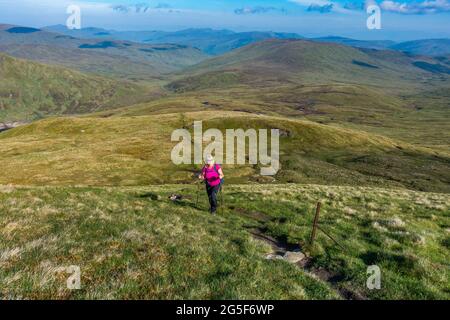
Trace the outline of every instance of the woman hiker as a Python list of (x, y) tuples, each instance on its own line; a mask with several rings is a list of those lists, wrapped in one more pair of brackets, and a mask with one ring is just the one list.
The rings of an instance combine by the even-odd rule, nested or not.
[(222, 169), (220, 165), (216, 164), (213, 156), (209, 155), (206, 158), (206, 163), (202, 170), (202, 172), (199, 176), (199, 179), (206, 181), (206, 190), (208, 195), (210, 206), (210, 213), (215, 214), (217, 210), (217, 195), (220, 190), (221, 186), (222, 180), (224, 176)]

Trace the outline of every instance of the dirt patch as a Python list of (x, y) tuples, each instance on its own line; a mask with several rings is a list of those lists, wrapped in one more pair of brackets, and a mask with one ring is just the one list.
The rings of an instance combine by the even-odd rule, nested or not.
[[(306, 272), (323, 281), (328, 283), (340, 295), (342, 299), (349, 300), (369, 300), (364, 295), (350, 288), (346, 287), (340, 284), (346, 278), (339, 273), (333, 272), (324, 268), (318, 268), (313, 266), (313, 259), (306, 254), (303, 254), (301, 259), (293, 264)], [(249, 230), (253, 237), (258, 240), (263, 241), (271, 246), (273, 251), (267, 258), (272, 260), (277, 259), (289, 261), (288, 257), (293, 254), (297, 254), (302, 253), (302, 249), (300, 245), (287, 242), (285, 238), (274, 238), (266, 234), (266, 230), (263, 228), (254, 228)]]
[(301, 250), (300, 244), (295, 244), (289, 243), (283, 238), (279, 238), (277, 239), (268, 235), (265, 233), (267, 230), (263, 228), (253, 228), (248, 231), (254, 238), (265, 242), (271, 246), (273, 250), (273, 254), (282, 255), (289, 251), (296, 251)]
[(239, 214), (257, 221), (258, 222), (263, 223), (271, 221), (273, 221), (275, 220), (271, 217), (261, 212), (255, 211), (249, 211), (243, 208), (238, 208), (240, 207), (233, 209)]
[(6, 131), (20, 126), (25, 125), (25, 123), (19, 122), (12, 122), (4, 123), (0, 122), (0, 133), (4, 131)]
[(206, 107), (217, 108), (221, 107), (221, 105), (214, 103), (212, 103), (208, 101), (204, 101), (203, 103), (202, 101), (202, 105)]

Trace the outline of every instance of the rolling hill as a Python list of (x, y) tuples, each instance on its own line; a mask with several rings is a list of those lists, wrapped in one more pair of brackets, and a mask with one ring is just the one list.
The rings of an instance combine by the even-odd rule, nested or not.
[(126, 78), (136, 80), (158, 79), (163, 74), (179, 70), (187, 66), (197, 63), (208, 57), (199, 50), (182, 45), (170, 44), (164, 44), (150, 45), (124, 41), (85, 39), (80, 39), (70, 36), (46, 31), (39, 29), (6, 25), (0, 25), (0, 51), (19, 58), (27, 59), (49, 64), (61, 65), (85, 72), (94, 73), (105, 76)]
[(311, 120), (336, 124), (361, 130), (368, 131), (419, 144), (448, 146), (449, 122), (444, 120), (448, 117), (448, 98), (450, 65), (447, 60), (411, 55), (390, 50), (363, 49), (329, 43), (320, 43), (302, 40), (268, 40), (247, 46), (224, 55), (207, 60), (180, 73), (165, 87), (177, 94), (173, 97), (127, 109), (123, 113), (131, 115), (166, 110), (182, 110), (182, 104), (189, 110), (222, 109), (294, 117), (305, 117)]
[(151, 94), (151, 90), (142, 85), (108, 79), (84, 74), (61, 67), (50, 66), (11, 57), (0, 52), (0, 121), (28, 121), (50, 115), (87, 113), (126, 105), (130, 103), (147, 100)]
[(357, 48), (329, 43), (320, 43), (302, 40), (283, 40), (271, 39), (247, 46), (216, 58), (210, 59), (192, 67), (187, 68), (187, 82), (185, 87), (182, 80), (171, 85), (174, 90), (190, 90), (189, 86), (193, 86), (197, 83), (212, 86), (217, 83), (222, 86), (222, 81), (231, 77), (230, 84), (240, 84), (263, 85), (295, 83), (302, 84), (347, 83), (371, 85), (387, 89), (400, 89), (406, 86), (410, 89), (414, 86), (424, 88), (433, 86), (444, 80), (448, 79), (450, 72), (450, 67), (440, 61), (431, 58), (411, 56), (400, 52)]
[(328, 36), (326, 37), (312, 38), (308, 40), (320, 42), (336, 43), (350, 46), (371, 49), (376, 49), (380, 50), (387, 49), (391, 47), (396, 44), (394, 41), (386, 40), (360, 40), (343, 37), (335, 36)]
[(0, 134), (0, 152), (5, 173), (0, 177), (0, 184), (39, 185), (136, 185), (171, 183), (190, 183), (198, 167), (194, 165), (175, 166), (170, 159), (171, 150), (176, 145), (169, 139), (174, 129), (185, 127), (189, 128), (193, 121), (204, 120), (204, 130), (217, 127), (223, 131), (227, 128), (277, 128), (281, 130), (281, 169), (273, 179), (265, 179), (260, 176), (258, 166), (249, 165), (232, 167), (226, 166), (228, 183), (247, 182), (282, 182), (403, 187), (420, 190), (449, 192), (449, 154), (426, 148), (417, 147), (380, 136), (311, 122), (274, 117), (250, 115), (246, 113), (215, 111), (131, 117), (122, 116), (114, 117), (51, 118), (10, 130)]
[(409, 41), (400, 43), (390, 46), (391, 49), (407, 52), (411, 54), (419, 55), (438, 56), (444, 56), (450, 54), (450, 39), (425, 39), (421, 40)]

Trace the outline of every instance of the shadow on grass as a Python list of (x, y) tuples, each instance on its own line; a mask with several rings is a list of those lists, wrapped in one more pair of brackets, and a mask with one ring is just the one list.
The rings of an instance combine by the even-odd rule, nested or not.
[(207, 211), (209, 210), (205, 207), (203, 207), (198, 204), (197, 205), (194, 203), (181, 200), (178, 200), (174, 201), (169, 201), (173, 204), (180, 207), (190, 208), (201, 211)]

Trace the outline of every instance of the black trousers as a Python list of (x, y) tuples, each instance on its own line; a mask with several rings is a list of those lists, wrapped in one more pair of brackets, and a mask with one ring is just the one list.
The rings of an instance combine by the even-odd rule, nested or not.
[(210, 211), (211, 213), (215, 213), (217, 210), (217, 194), (219, 193), (221, 186), (220, 184), (216, 186), (212, 187), (207, 184), (206, 185), (206, 190), (207, 192), (210, 205)]

